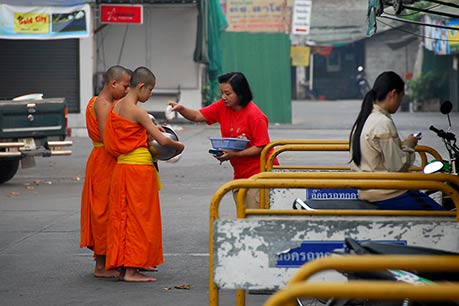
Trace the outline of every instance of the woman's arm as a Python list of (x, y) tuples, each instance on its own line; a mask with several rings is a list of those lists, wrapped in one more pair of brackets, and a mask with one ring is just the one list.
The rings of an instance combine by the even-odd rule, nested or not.
[(220, 156), (216, 156), (216, 158), (220, 161), (226, 161), (231, 159), (235, 157), (247, 157), (251, 156), (260, 155), (264, 147), (264, 146), (259, 147), (255, 146), (251, 147), (241, 151), (234, 151), (221, 149), (219, 150), (224, 152), (224, 154)]
[(400, 140), (397, 135), (397, 137), (389, 137), (380, 139), (380, 144), (382, 153), (384, 160), (384, 165), (386, 169), (390, 172), (407, 172), (409, 168), (413, 165), (415, 158), (415, 152), (414, 147), (406, 146), (402, 146)]
[(195, 110), (188, 108), (183, 105), (173, 101), (169, 101), (167, 104), (171, 106), (172, 106), (172, 111), (174, 111), (178, 112), (184, 117), (188, 120), (195, 122), (205, 122), (206, 118), (197, 110)]

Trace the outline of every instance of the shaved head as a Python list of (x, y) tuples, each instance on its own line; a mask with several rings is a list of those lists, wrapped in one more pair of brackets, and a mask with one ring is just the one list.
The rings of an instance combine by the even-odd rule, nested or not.
[(133, 73), (131, 77), (131, 87), (135, 87), (140, 83), (149, 84), (153, 84), (157, 81), (155, 76), (148, 68), (144, 67), (138, 67)]
[(114, 80), (118, 81), (122, 80), (124, 74), (128, 74), (129, 76), (129, 71), (125, 68), (119, 65), (117, 65), (109, 68), (104, 75), (104, 83), (106, 84), (111, 81)]

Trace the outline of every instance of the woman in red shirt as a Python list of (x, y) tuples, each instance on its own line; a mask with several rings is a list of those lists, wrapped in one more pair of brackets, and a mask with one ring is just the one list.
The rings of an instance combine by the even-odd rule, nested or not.
[[(214, 156), (221, 162), (229, 160), (234, 170), (234, 179), (247, 178), (260, 172), (260, 155), (263, 147), (269, 143), (270, 139), (268, 131), (268, 118), (258, 107), (252, 100), (252, 93), (248, 82), (245, 76), (240, 72), (232, 72), (220, 76), (217, 81), (220, 83), (221, 95), (221, 99), (199, 110), (194, 110), (172, 101), (167, 103), (172, 106), (172, 111), (179, 112), (182, 116), (191, 121), (198, 122), (205, 122), (210, 125), (219, 122), (222, 137), (241, 138), (247, 138), (249, 142), (245, 149), (241, 151), (223, 150), (224, 154), (220, 156)], [(256, 189), (249, 189), (247, 194), (246, 203), (247, 208), (259, 208), (259, 191)], [(233, 195), (236, 200), (238, 190), (233, 190)], [(278, 164), (277, 159), (273, 164)]]

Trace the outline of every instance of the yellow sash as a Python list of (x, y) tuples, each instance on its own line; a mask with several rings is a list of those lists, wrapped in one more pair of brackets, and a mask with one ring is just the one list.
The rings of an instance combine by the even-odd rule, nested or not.
[(97, 148), (98, 147), (102, 147), (105, 145), (101, 142), (99, 142), (93, 141), (93, 146)]
[(160, 181), (159, 175), (156, 170), (156, 169), (153, 165), (153, 159), (148, 149), (144, 147), (142, 147), (134, 150), (126, 154), (122, 154), (118, 156), (117, 161), (118, 164), (128, 164), (147, 165), (151, 165), (155, 172), (158, 184), (158, 190), (162, 189), (162, 185)]

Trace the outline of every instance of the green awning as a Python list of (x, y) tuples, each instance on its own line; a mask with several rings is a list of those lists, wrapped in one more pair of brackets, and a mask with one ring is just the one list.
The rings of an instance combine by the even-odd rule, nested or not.
[(218, 76), (222, 73), (222, 58), (221, 37), (221, 33), (225, 30), (228, 25), (226, 17), (218, 0), (208, 0), (208, 50), (209, 64), (208, 69), (210, 88), (210, 101), (214, 101), (219, 95), (219, 85), (217, 81)]

